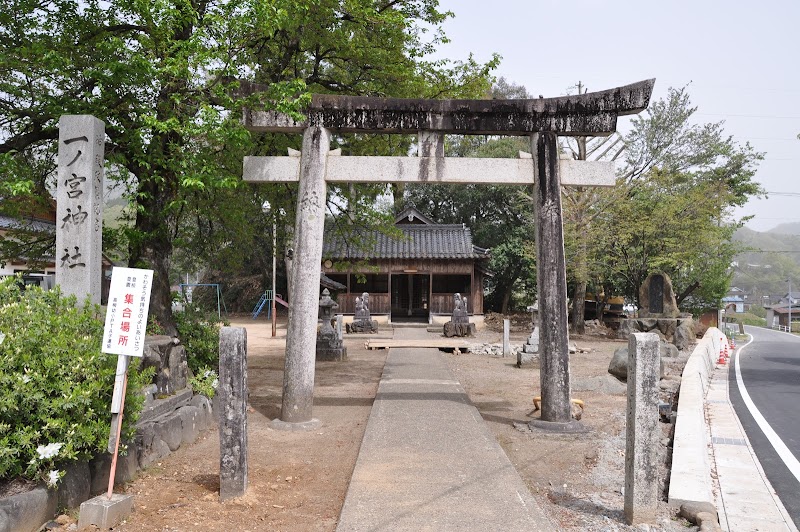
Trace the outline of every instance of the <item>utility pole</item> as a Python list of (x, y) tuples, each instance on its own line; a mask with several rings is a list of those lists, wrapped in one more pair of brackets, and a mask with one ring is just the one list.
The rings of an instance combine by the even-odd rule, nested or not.
[(791, 279), (787, 279), (789, 288), (788, 297), (788, 301), (789, 305), (788, 310), (788, 327), (789, 333), (792, 333), (792, 310)]

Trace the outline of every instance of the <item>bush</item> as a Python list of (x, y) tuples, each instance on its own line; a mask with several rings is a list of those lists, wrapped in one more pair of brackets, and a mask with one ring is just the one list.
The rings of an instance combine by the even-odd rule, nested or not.
[(766, 319), (751, 313), (744, 313), (737, 315), (737, 320), (745, 325), (762, 326), (766, 326)]
[[(100, 308), (87, 302), (81, 307), (76, 306), (75, 297), (63, 297), (59, 290), (44, 291), (37, 287), (22, 288), (18, 278), (9, 277), (0, 281), (0, 331), (6, 335), (0, 347), (0, 479), (10, 479), (20, 476), (33, 480), (44, 480), (53, 486), (62, 474), (56, 465), (75, 459), (85, 460), (103, 451), (107, 444), (110, 427), (110, 411), (117, 357), (101, 353), (103, 323), (100, 318)], [(129, 372), (123, 431), (130, 438), (143, 401), (141, 387), (152, 379), (152, 373), (140, 374), (132, 368)]]
[(210, 313), (199, 309), (195, 306), (187, 305), (184, 311), (175, 314), (178, 336), (186, 349), (188, 365), (194, 375), (198, 375), (209, 368), (218, 370), (219, 362), (219, 328), (220, 324), (215, 313)]

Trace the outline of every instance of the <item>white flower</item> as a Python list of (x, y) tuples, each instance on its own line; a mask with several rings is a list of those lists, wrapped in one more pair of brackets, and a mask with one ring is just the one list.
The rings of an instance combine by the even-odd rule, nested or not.
[(48, 475), (47, 482), (48, 486), (53, 487), (55, 487), (59, 480), (60, 480), (60, 476), (61, 472), (57, 470), (51, 470)]
[(203, 375), (204, 378), (208, 378), (212, 373), (212, 371), (210, 370), (206, 370)]
[(26, 375), (23, 375), (20, 377), (23, 383), (29, 383), (31, 379), (30, 376)]
[(57, 455), (60, 449), (63, 445), (63, 443), (52, 443), (45, 446), (41, 445), (37, 447), (37, 452), (39, 455), (39, 459), (42, 460), (51, 458)]
[(214, 379), (211, 385), (213, 389), (217, 389), (218, 385), (218, 379)]

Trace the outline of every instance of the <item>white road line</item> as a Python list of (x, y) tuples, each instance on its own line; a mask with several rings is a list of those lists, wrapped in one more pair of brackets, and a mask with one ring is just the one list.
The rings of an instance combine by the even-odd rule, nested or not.
[(743, 381), (740, 366), (740, 355), (743, 350), (753, 342), (752, 334), (749, 341), (736, 352), (736, 365), (735, 370), (737, 383), (740, 393), (745, 404), (758, 425), (788, 469), (800, 483), (800, 463), (765, 419), (751, 399)]

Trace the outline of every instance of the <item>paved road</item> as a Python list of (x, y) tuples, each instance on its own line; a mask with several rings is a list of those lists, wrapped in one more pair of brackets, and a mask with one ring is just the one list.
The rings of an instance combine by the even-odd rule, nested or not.
[(753, 336), (753, 341), (740, 351), (729, 374), (731, 401), (759, 460), (768, 478), (796, 525), (800, 526), (800, 434), (800, 337), (757, 327), (747, 327), (746, 331)]

